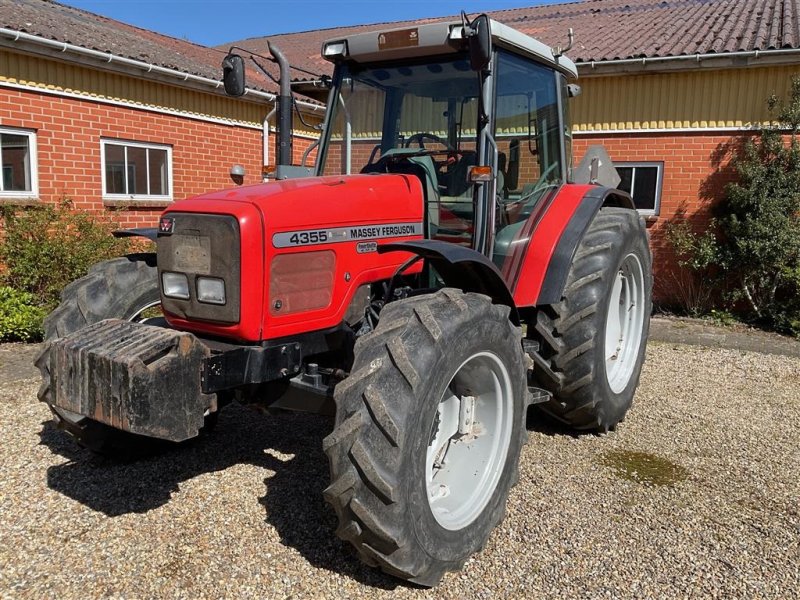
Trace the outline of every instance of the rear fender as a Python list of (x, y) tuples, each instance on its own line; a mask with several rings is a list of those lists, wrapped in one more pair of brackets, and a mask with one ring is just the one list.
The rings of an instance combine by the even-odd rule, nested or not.
[(419, 240), (378, 245), (378, 253), (397, 251), (408, 252), (422, 257), (434, 268), (447, 287), (454, 287), (464, 291), (483, 294), (491, 298), (494, 303), (506, 305), (511, 309), (510, 318), (515, 325), (520, 325), (520, 320), (513, 297), (497, 267), (485, 256), (469, 248), (445, 242), (433, 240)]
[[(560, 222), (550, 222), (546, 226), (552, 228), (561, 226), (560, 232), (554, 245), (549, 248), (550, 252), (546, 252), (547, 248), (537, 247), (537, 240), (539, 231), (535, 232), (523, 264), (521, 279), (525, 279), (528, 273), (533, 272), (544, 273), (537, 291), (520, 285), (515, 291), (515, 298), (519, 306), (542, 305), (554, 304), (561, 300), (571, 265), (576, 251), (591, 223), (601, 208), (607, 206), (625, 208), (635, 210), (635, 206), (629, 194), (617, 189), (600, 186), (591, 186), (582, 194), (571, 213), (561, 210)], [(556, 209), (558, 197), (548, 211)], [(545, 225), (546, 215), (539, 227)]]

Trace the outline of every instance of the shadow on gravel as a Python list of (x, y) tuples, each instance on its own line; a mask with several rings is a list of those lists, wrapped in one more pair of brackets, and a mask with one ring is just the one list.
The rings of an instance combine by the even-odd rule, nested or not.
[[(206, 438), (175, 447), (163, 454), (131, 463), (122, 463), (98, 457), (83, 449), (49, 422), (42, 424), (41, 443), (71, 462), (48, 468), (47, 486), (95, 510), (112, 517), (132, 513), (144, 513), (167, 503), (182, 483), (199, 475), (223, 470), (237, 464), (251, 464), (272, 472), (265, 480), (266, 494), (258, 500), (264, 506), (267, 522), (277, 530), (283, 544), (296, 549), (314, 566), (348, 576), (364, 584), (390, 590), (396, 588), (400, 582), (362, 564), (349, 544), (335, 537), (336, 517), (323, 499), (322, 491), (328, 484), (328, 462), (322, 450), (322, 439), (333, 426), (328, 418), (311, 415), (293, 414), (265, 416), (235, 404), (222, 411), (216, 430)], [(254, 556), (262, 548), (253, 548)]]

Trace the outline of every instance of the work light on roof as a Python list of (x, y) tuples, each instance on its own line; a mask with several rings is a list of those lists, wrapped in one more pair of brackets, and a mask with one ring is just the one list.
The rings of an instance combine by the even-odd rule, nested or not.
[(323, 56), (328, 57), (343, 56), (347, 54), (347, 45), (346, 41), (343, 40), (339, 41), (329, 42), (324, 45), (323, 52)]

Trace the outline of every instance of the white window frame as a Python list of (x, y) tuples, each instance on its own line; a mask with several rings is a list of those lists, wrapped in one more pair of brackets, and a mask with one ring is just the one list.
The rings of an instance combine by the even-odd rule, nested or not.
[[(3, 189), (4, 181), (0, 179), (0, 199), (12, 198), (15, 199), (37, 199), (39, 194), (38, 185), (38, 163), (37, 136), (35, 130), (0, 126), (0, 134), (4, 134), (24, 136), (28, 138), (28, 149), (31, 190), (22, 191), (16, 190), (9, 190), (7, 191)], [(2, 163), (2, 148), (0, 145), (0, 166)], [(3, 174), (0, 171), (0, 178)]]
[(660, 209), (663, 183), (664, 161), (646, 161), (630, 162), (614, 161), (615, 167), (627, 167), (634, 168), (633, 175), (631, 181), (631, 196), (635, 186), (635, 168), (656, 168), (657, 172), (655, 196), (653, 209), (637, 209), (641, 215), (656, 216), (660, 215)]
[[(100, 143), (102, 194), (103, 199), (108, 200), (133, 200), (146, 201), (151, 200), (172, 201), (173, 197), (173, 179), (172, 146), (163, 144), (147, 143), (119, 139), (107, 138), (101, 138)], [(107, 193), (105, 149), (108, 144), (125, 147), (126, 163), (127, 161), (127, 148), (131, 147), (166, 151), (167, 161), (168, 192), (167, 195), (111, 193)], [(146, 162), (148, 187), (149, 190), (149, 158)]]

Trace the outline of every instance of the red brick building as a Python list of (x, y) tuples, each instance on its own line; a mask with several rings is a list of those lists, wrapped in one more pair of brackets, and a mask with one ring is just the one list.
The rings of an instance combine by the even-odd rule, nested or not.
[[(254, 72), (248, 72), (249, 91), (241, 100), (225, 97), (219, 81), (224, 52), (140, 29), (59, 4), (37, 0), (0, 0), (0, 156), (4, 176), (0, 180), (0, 204), (32, 205), (69, 199), (80, 209), (109, 214), (122, 226), (153, 225), (161, 210), (172, 201), (215, 189), (262, 181), (262, 166), (274, 156), (273, 119), (265, 135), (265, 120), (273, 108), (274, 83)], [(314, 135), (299, 130), (294, 147), (297, 161)], [(302, 103), (309, 120), (318, 121), (325, 110), (320, 105)], [(231, 176), (233, 166), (243, 167), (244, 177)]]

